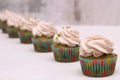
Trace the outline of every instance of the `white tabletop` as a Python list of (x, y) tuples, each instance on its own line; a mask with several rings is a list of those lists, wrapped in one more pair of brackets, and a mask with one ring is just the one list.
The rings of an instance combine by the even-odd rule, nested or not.
[[(32, 44), (21, 44), (19, 39), (10, 39), (7, 34), (3, 34), (1, 30), (0, 33), (0, 80), (101, 80), (99, 79), (106, 80), (119, 80), (120, 78), (120, 63), (119, 65), (120, 59), (120, 41), (120, 27), (111, 26), (104, 27), (106, 26), (96, 26), (98, 27), (92, 26), (94, 27), (86, 26), (72, 26), (80, 32), (80, 38), (82, 39), (89, 35), (98, 34), (98, 35), (102, 35), (109, 38), (110, 39), (115, 43), (115, 48), (114, 52), (118, 54), (118, 58), (116, 67), (115, 72), (112, 76), (105, 77), (101, 78), (97, 78), (89, 77), (83, 75), (81, 70), (80, 63), (79, 61), (71, 63), (64, 63), (56, 62), (54, 59), (53, 54), (52, 52), (48, 53), (39, 53), (35, 52)], [(58, 29), (61, 27), (57, 27)]]

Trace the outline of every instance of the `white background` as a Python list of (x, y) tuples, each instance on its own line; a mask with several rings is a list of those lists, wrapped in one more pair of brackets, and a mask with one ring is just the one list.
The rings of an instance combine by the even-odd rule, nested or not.
[[(118, 58), (116, 67), (115, 72), (112, 76), (105, 77), (101, 78), (96, 78), (88, 77), (83, 75), (81, 70), (80, 63), (79, 61), (71, 63), (64, 63), (56, 62), (54, 59), (53, 54), (52, 52), (48, 53), (38, 53), (34, 51), (34, 48), (32, 44), (21, 44), (19, 39), (10, 39), (7, 34), (3, 34), (0, 30), (0, 80), (102, 80), (119, 80), (120, 78), (120, 63), (119, 65), (120, 59), (120, 27), (108, 26), (95, 26), (97, 27), (84, 26), (78, 27), (80, 26), (73, 26), (73, 28), (74, 28), (80, 32), (80, 38), (82, 39), (89, 35), (98, 34), (98, 35), (102, 35), (112, 40), (115, 44), (115, 48), (114, 52), (118, 54)], [(61, 27), (57, 27), (58, 29)]]

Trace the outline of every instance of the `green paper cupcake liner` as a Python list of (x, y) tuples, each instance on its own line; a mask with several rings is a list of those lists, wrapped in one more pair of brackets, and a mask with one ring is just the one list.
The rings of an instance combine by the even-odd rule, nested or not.
[(8, 36), (11, 38), (18, 38), (18, 29), (13, 27), (7, 27)]
[(33, 38), (32, 32), (28, 31), (18, 31), (18, 35), (20, 39), (21, 43), (28, 44), (32, 43), (32, 36)]
[(2, 32), (4, 33), (8, 33), (7, 32), (6, 28), (2, 28)]
[(47, 39), (45, 40), (32, 38), (32, 42), (34, 46), (35, 51), (38, 52), (51, 52), (52, 51), (51, 48), (52, 40), (54, 39), (50, 38), (52, 39)]
[(2, 21), (0, 19), (0, 29), (2, 29)]
[(53, 45), (52, 46), (52, 50), (54, 53), (54, 57), (56, 61), (61, 62), (71, 62), (78, 61), (79, 53), (79, 47), (69, 47), (67, 48), (57, 47)]
[(1, 28), (3, 33), (7, 33), (7, 28), (6, 30), (7, 26), (7, 21), (3, 21), (2, 23), (1, 21)]
[(117, 55), (115, 54), (112, 55), (114, 56), (110, 58), (100, 59), (88, 59), (80, 56), (80, 61), (83, 74), (87, 76), (94, 77), (103, 77), (111, 75), (114, 73), (116, 63), (117, 57)]

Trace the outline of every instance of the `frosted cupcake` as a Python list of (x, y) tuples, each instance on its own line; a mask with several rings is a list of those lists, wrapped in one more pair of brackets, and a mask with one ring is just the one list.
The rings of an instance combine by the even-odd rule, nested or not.
[(35, 51), (40, 52), (49, 52), (53, 51), (51, 50), (51, 46), (53, 39), (54, 34), (56, 33), (56, 29), (55, 29), (53, 24), (43, 21), (41, 21), (33, 30), (33, 36), (32, 40), (34, 47)]
[(54, 53), (54, 57), (56, 61), (63, 62), (73, 62), (78, 60), (79, 54), (80, 41), (79, 37), (79, 33), (75, 30), (74, 30), (69, 27), (63, 27), (63, 29), (56, 33), (54, 37), (52, 46), (52, 50)]
[(113, 53), (113, 43), (109, 40), (101, 36), (93, 35), (95, 36), (90, 36), (86, 38), (87, 39), (81, 41), (80, 53), (80, 57), (79, 58), (81, 63), (81, 67), (84, 75), (90, 76), (93, 77), (102, 77), (112, 75), (114, 72), (115, 67), (117, 58), (117, 55)]
[(13, 14), (9, 20), (7, 22), (7, 31), (10, 38), (18, 38), (18, 30), (21, 25), (22, 27), (23, 21), (24, 18), (21, 16), (14, 14)]
[(7, 28), (7, 21), (9, 17), (7, 13), (6, 12), (2, 12), (0, 15), (0, 25), (3, 33), (7, 33), (6, 26)]
[(25, 18), (25, 21), (23, 21), (23, 25), (19, 28), (18, 34), (20, 38), (21, 43), (23, 43), (27, 44), (32, 43), (32, 39), (33, 35), (32, 34), (32, 29), (38, 24), (39, 20), (31, 17), (29, 18)]
[[(2, 29), (2, 22), (0, 18), (0, 29)], [(0, 15), (1, 15), (1, 14), (0, 13)]]
[(0, 13), (0, 29), (2, 29), (2, 25), (1, 14), (3, 13)]

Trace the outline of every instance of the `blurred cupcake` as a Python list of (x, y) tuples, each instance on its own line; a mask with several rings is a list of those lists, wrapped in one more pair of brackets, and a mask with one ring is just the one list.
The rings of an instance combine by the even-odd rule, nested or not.
[(32, 33), (32, 29), (38, 24), (39, 20), (35, 18), (31, 17), (26, 17), (28, 18), (24, 18), (26, 19), (24, 20), (22, 25), (19, 29), (18, 34), (20, 38), (21, 43), (23, 43), (27, 44), (32, 43), (32, 37), (33, 37)]
[(2, 20), (1, 19), (2, 13), (0, 13), (0, 29), (2, 29)]
[(54, 34), (56, 33), (56, 29), (55, 29), (53, 24), (43, 21), (41, 21), (33, 30), (33, 36), (32, 40), (34, 47), (35, 51), (40, 52), (49, 52), (53, 51), (51, 50), (51, 46), (53, 39)]
[(52, 48), (53, 53), (54, 51), (54, 57), (56, 61), (63, 62), (73, 62), (78, 60), (79, 54), (79, 48), (80, 44), (79, 33), (75, 30), (74, 30), (69, 27), (63, 27), (63, 29), (55, 34), (53, 41)]
[(3, 33), (7, 33), (6, 26), (7, 28), (7, 22), (8, 18), (9, 18), (7, 13), (6, 12), (2, 12), (1, 14), (0, 12), (0, 25)]
[[(0, 18), (0, 29), (2, 29), (2, 22)], [(0, 13), (0, 15), (1, 15), (1, 14)]]
[(84, 75), (94, 77), (102, 77), (112, 75), (114, 72), (115, 67), (117, 58), (117, 55), (113, 53), (113, 43), (109, 40), (101, 36), (93, 35), (95, 36), (90, 36), (86, 38), (87, 39), (81, 41), (80, 53), (80, 57), (79, 57), (81, 64), (82, 71)]
[(23, 22), (22, 22), (24, 18), (21, 16), (14, 14), (13, 14), (9, 20), (7, 22), (8, 28), (7, 26), (7, 31), (10, 38), (18, 38), (18, 30), (21, 25), (22, 27)]

